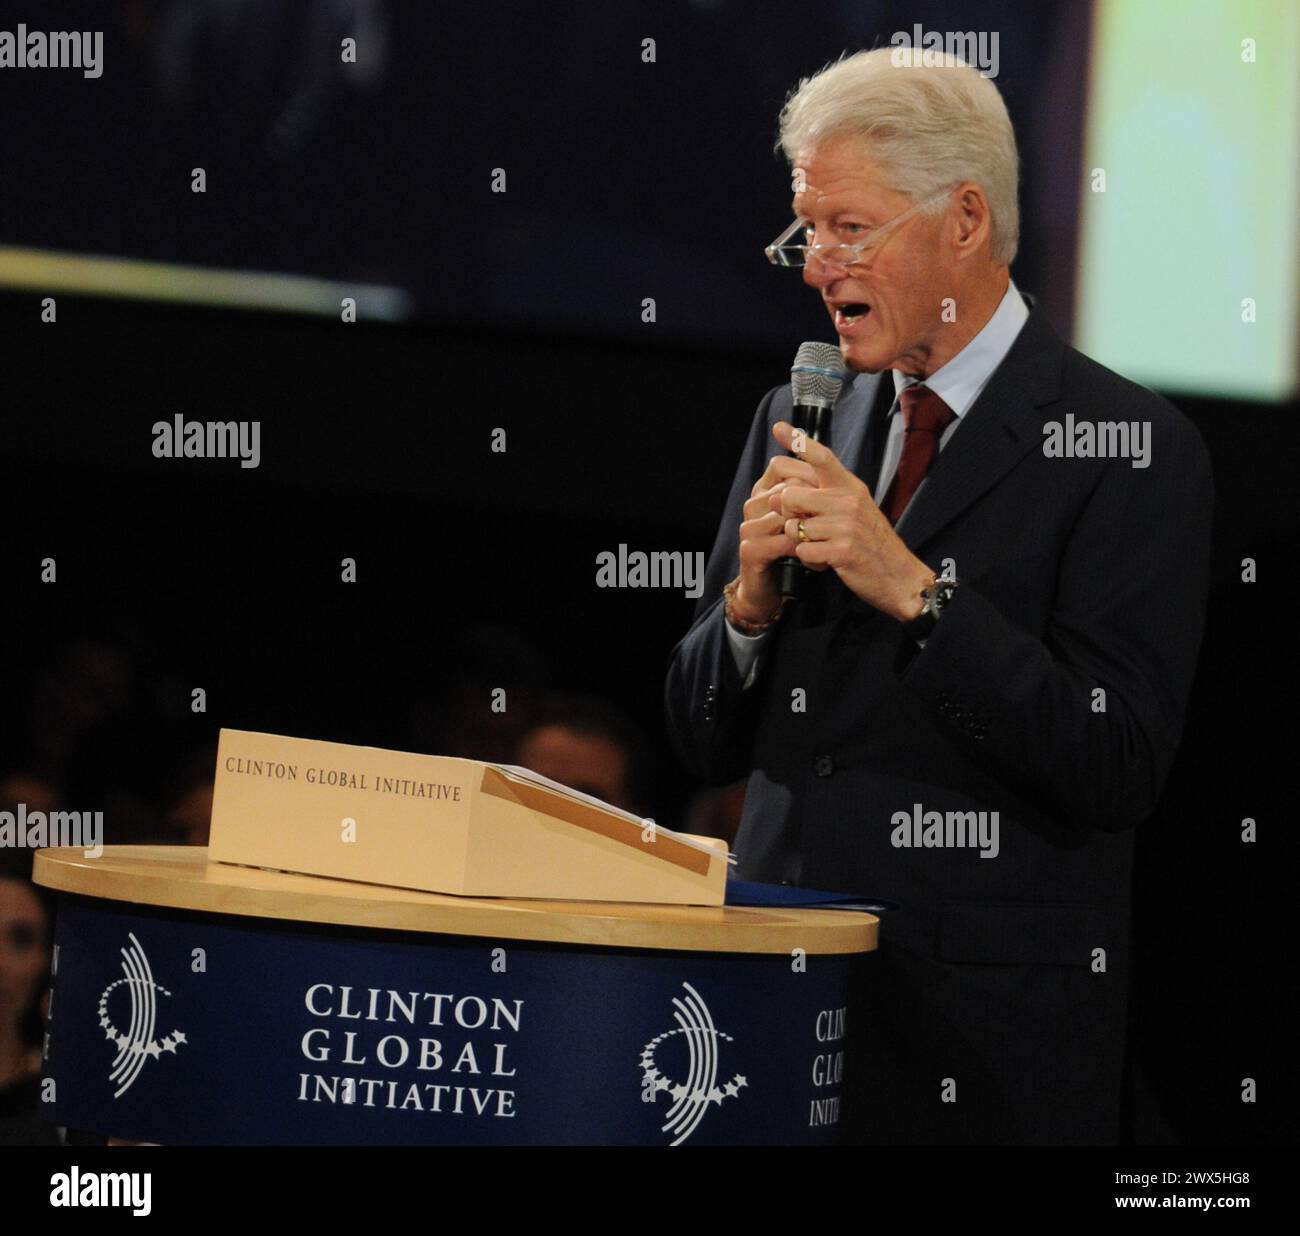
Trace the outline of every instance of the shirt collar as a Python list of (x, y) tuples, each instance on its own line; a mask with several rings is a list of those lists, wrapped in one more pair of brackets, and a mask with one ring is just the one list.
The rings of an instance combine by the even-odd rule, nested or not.
[[(1028, 316), (1028, 309), (1013, 281), (1009, 281), (1008, 289), (990, 319), (975, 337), (954, 357), (922, 383), (941, 398), (957, 417), (961, 417), (972, 405), (992, 374), (1010, 349)], [(916, 384), (919, 380), (892, 369), (896, 396), (908, 386)]]

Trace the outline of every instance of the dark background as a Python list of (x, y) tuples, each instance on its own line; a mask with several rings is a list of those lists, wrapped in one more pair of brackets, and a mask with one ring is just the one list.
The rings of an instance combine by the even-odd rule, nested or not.
[[(1068, 337), (1088, 5), (1058, 3), (969, 5), (503, 4), (465, 11), (418, 4), (189, 2), (0, 6), (4, 28), (105, 29), (105, 76), (92, 82), (73, 72), (0, 73), (0, 243), (357, 279), (405, 288), (416, 311), (402, 326), (59, 296), (57, 325), (41, 324), (39, 291), (0, 296), (3, 347), (2, 558), (8, 627), (0, 662), (5, 770), (25, 768), (48, 700), (86, 646), (111, 647), (131, 671), (71, 759), (70, 808), (108, 809), (108, 841), (137, 836), (141, 812), (161, 811), (222, 725), (408, 749), (441, 750), (457, 690), (561, 688), (603, 695), (638, 719), (656, 752), (653, 815), (672, 826), (693, 789), (667, 750), (660, 701), (666, 660), (695, 603), (666, 591), (596, 588), (595, 554), (619, 547), (707, 552), (757, 400), (784, 377), (797, 342), (829, 333), (813, 295), (760, 254), (789, 218), (788, 170), (771, 149), (785, 91), (841, 51), (885, 42), (893, 29), (1000, 29), (1003, 90), (1022, 146), (1023, 243), (1012, 274)], [(1283, 932), (1290, 819), (1281, 809), (1295, 657), (1286, 583), (1297, 512), (1288, 475), (1296, 446), (1294, 409), (1176, 397), (1210, 445), (1218, 484), (1214, 578), (1204, 650), (1183, 748), (1159, 815), (1139, 829), (1132, 1111), (1135, 1140), (1258, 1145), (1291, 1133), (1290, 965)], [(261, 420), (262, 464), (153, 458), (152, 423), (179, 413), (191, 420)], [(363, 23), (379, 64), (365, 85), (314, 69), (303, 51)], [(208, 194), (190, 193), (191, 167), (207, 168)], [(39, 583), (42, 558), (58, 560), (58, 585)], [(357, 558), (358, 583), (338, 582), (342, 557)], [(1242, 558), (1259, 560), (1260, 583), (1240, 582)], [(1244, 816), (1259, 820), (1258, 844), (1239, 841)], [(1239, 1102), (1244, 1076), (1258, 1079), (1259, 1102)], [(508, 170), (508, 193), (489, 192), (492, 168)], [(193, 686), (208, 691), (207, 714), (189, 712)], [(658, 39), (657, 64), (640, 63), (644, 36)], [(656, 297), (658, 322), (640, 322), (642, 297)], [(488, 449), (495, 427), (508, 431), (507, 454)]]

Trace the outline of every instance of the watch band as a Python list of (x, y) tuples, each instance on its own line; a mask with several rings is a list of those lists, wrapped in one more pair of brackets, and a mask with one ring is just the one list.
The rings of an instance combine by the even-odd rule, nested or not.
[(925, 640), (931, 635), (943, 610), (949, 605), (958, 585), (958, 581), (954, 578), (940, 576), (935, 578), (933, 584), (921, 590), (920, 595), (923, 601), (923, 609), (916, 618), (905, 624), (908, 635), (915, 640)]

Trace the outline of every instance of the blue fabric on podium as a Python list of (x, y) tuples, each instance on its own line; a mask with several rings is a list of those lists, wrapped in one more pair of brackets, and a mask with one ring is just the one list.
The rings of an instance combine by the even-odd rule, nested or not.
[(854, 909), (875, 913), (890, 912), (898, 909), (897, 903), (873, 896), (816, 890), (783, 885), (746, 881), (729, 877), (726, 885), (725, 904), (730, 906), (818, 908), (839, 910)]

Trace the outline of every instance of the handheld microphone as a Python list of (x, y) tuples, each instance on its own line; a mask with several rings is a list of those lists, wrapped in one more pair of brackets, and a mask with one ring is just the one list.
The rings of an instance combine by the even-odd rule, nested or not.
[[(826, 445), (830, 444), (832, 408), (838, 397), (846, 375), (845, 365), (839, 348), (832, 344), (811, 341), (800, 344), (791, 371), (791, 381), (794, 407), (791, 423), (796, 430), (802, 430), (805, 436)], [(809, 570), (795, 557), (780, 558), (775, 564), (777, 585), (781, 596), (788, 599), (798, 598), (802, 593), (802, 584)]]

